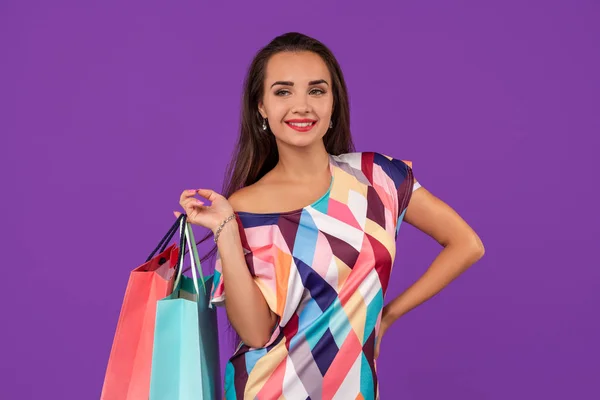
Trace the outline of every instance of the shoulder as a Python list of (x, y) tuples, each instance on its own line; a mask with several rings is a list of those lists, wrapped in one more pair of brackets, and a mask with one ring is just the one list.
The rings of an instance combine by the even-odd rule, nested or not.
[(263, 206), (272, 202), (272, 199), (278, 188), (278, 182), (276, 178), (269, 173), (268, 173), (258, 181), (250, 185), (241, 188), (229, 196), (228, 200), (233, 208), (235, 212), (262, 212)]
[(245, 211), (248, 204), (253, 204), (260, 203), (263, 191), (260, 190), (260, 183), (256, 183), (242, 188), (233, 193), (228, 199), (229, 202), (233, 208), (235, 212), (241, 211)]

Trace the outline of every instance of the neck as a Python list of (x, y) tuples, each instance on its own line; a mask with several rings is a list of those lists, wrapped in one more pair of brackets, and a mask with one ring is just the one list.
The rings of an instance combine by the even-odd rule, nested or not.
[(325, 175), (329, 176), (329, 155), (321, 141), (318, 145), (302, 148), (282, 146), (278, 146), (279, 156), (279, 161), (274, 170), (287, 180), (294, 181), (307, 181), (317, 179)]

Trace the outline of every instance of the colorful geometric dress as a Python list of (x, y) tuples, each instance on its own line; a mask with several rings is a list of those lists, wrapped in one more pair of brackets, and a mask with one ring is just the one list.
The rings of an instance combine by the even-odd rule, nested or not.
[[(225, 366), (225, 399), (345, 400), (356, 399), (379, 399), (379, 393), (374, 349), (396, 249), (395, 240), (413, 191), (420, 187), (413, 175), (410, 163), (372, 152), (329, 155), (332, 179), (327, 193), (310, 205), (298, 210), (280, 213), (262, 213), (238, 212), (237, 217), (247, 265), (270, 308), (278, 317), (278, 323), (265, 347), (254, 348), (241, 344)], [(211, 304), (223, 305), (226, 296), (219, 256), (217, 258)]]

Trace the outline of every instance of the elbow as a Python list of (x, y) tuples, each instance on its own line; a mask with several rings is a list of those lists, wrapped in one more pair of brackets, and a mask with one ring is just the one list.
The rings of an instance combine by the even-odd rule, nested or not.
[(265, 347), (269, 341), (270, 340), (270, 336), (262, 335), (255, 335), (245, 338), (241, 338), (243, 343), (252, 348), (256, 348), (256, 349)]
[[(271, 339), (277, 320), (274, 318), (275, 314), (271, 313), (270, 317), (261, 313), (251, 312), (247, 309), (243, 310), (239, 313), (234, 313), (230, 306), (226, 309), (229, 321), (236, 332), (240, 340), (247, 346), (256, 349), (265, 347)], [(265, 305), (265, 310), (268, 308)]]
[(257, 323), (253, 328), (247, 331), (245, 335), (240, 335), (240, 338), (243, 342), (245, 344), (252, 348), (256, 348), (256, 349), (265, 347), (271, 339), (274, 327), (269, 330), (266, 324), (263, 326), (259, 326)]
[(477, 262), (478, 261), (484, 256), (485, 252), (485, 248), (479, 236), (475, 235), (475, 237), (471, 239), (468, 246), (469, 250), (470, 257), (473, 263)]
[(468, 236), (464, 236), (448, 242), (444, 247), (450, 247), (454, 249), (463, 256), (461, 257), (466, 264), (466, 268), (467, 268), (481, 259), (485, 253), (485, 249), (483, 244), (480, 238), (474, 233)]
[(252, 348), (261, 348), (266, 346), (272, 336), (266, 330), (260, 329), (255, 324), (252, 328), (248, 327), (250, 329), (244, 329), (236, 325), (232, 324), (240, 340), (246, 345)]
[(481, 240), (477, 234), (473, 233), (472, 234), (454, 238), (455, 239), (440, 243), (444, 246), (452, 248), (462, 255), (462, 258), (469, 266), (481, 259), (485, 253), (485, 249)]

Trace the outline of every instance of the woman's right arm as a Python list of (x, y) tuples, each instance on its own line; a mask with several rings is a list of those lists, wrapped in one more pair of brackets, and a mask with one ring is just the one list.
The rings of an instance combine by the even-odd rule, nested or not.
[[(277, 321), (277, 315), (270, 310), (264, 297), (255, 282), (246, 263), (240, 237), (238, 222), (234, 219), (225, 224), (220, 233), (217, 243), (218, 250), (221, 258), (222, 278), (226, 295), (225, 306), (228, 318), (243, 342), (250, 347), (257, 348), (263, 347), (269, 340), (273, 329)], [(184, 191), (180, 198), (180, 204), (187, 214), (187, 220), (191, 223), (211, 229), (214, 234), (220, 224), (233, 213), (234, 209), (228, 200), (221, 195), (211, 190), (200, 189)], [(208, 206), (195, 197), (195, 193), (209, 200), (212, 204)]]
[(220, 233), (217, 244), (221, 259), (222, 269), (222, 277), (226, 295), (225, 305), (228, 318), (243, 342), (250, 347), (259, 348), (264, 346), (269, 340), (277, 319), (276, 314), (271, 311), (264, 297), (255, 282), (246, 264), (237, 222), (235, 219), (226, 224)]

